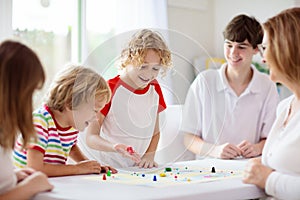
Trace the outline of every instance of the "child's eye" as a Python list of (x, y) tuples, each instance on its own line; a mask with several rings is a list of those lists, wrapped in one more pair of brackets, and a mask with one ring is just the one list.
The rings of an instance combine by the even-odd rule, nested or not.
[(158, 71), (159, 71), (160, 68), (153, 68), (153, 70)]

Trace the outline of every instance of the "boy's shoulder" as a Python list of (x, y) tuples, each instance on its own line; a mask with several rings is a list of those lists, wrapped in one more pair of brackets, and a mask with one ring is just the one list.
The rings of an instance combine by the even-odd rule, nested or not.
[(36, 119), (42, 120), (46, 122), (50, 121), (48, 120), (53, 120), (53, 119), (46, 105), (45, 105), (41, 107), (40, 107), (33, 112), (33, 116), (35, 120)]
[(205, 82), (212, 82), (210, 81), (214, 82), (221, 79), (220, 69), (208, 69), (204, 71), (203, 71), (197, 75), (196, 80), (201, 82), (205, 80)]

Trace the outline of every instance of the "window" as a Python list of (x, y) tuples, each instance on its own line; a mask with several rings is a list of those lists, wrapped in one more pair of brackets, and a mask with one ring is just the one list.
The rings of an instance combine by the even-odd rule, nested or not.
[(42, 90), (35, 95), (35, 105), (40, 105), (48, 87), (54, 76), (60, 68), (70, 61), (76, 61), (72, 56), (73, 50), (75, 49), (72, 45), (72, 40), (74, 36), (74, 30), (76, 30), (76, 3), (74, 6), (74, 1), (68, 0), (60, 1), (62, 0), (29, 0), (25, 1), (21, 0), (13, 0), (12, 13), (12, 18), (13, 38), (26, 44), (35, 50), (43, 64), (46, 74), (46, 82)]

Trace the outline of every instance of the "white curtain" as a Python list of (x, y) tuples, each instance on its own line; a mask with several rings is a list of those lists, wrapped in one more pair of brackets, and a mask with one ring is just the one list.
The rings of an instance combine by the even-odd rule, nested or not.
[[(117, 6), (116, 28), (116, 34), (121, 34), (125, 37), (118, 37), (121, 38), (128, 37), (128, 41), (130, 37), (137, 29), (148, 28), (158, 31), (164, 38), (168, 45), (169, 42), (168, 20), (167, 11), (167, 0), (117, 0)], [(168, 72), (166, 76), (157, 78), (162, 88), (165, 100), (167, 104), (173, 104), (172, 82), (170, 76), (170, 72)], [(122, 46), (117, 47), (122, 49)]]
[(168, 28), (167, 17), (167, 0), (117, 0), (117, 8), (116, 29), (118, 33), (129, 31), (136, 29), (145, 28), (166, 29)]
[(12, 36), (12, 1), (10, 0), (1, 0), (0, 3), (0, 41), (1, 41)]

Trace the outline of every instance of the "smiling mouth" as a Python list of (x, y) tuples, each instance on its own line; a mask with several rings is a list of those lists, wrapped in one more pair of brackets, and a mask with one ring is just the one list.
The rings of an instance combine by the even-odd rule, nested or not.
[(139, 76), (139, 79), (146, 83), (150, 81), (150, 79), (145, 79)]
[(231, 62), (236, 63), (242, 60), (243, 59), (231, 59)]

